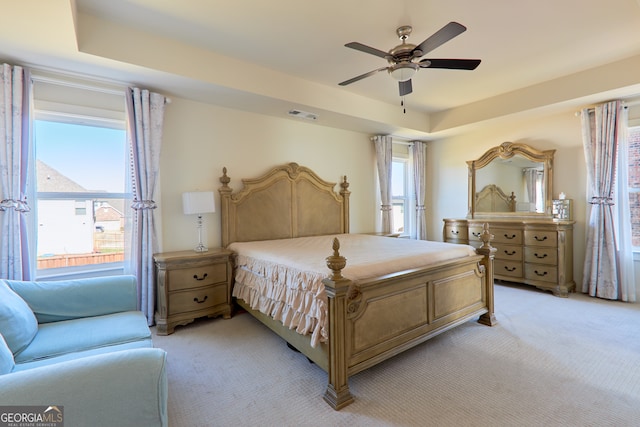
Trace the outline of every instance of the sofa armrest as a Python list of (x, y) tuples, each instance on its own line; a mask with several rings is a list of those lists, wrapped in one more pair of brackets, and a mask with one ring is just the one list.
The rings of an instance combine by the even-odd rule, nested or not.
[(156, 348), (145, 348), (120, 351), (82, 358), (18, 372), (0, 375), (0, 406), (11, 405), (55, 405), (63, 407), (64, 425), (75, 426), (167, 426), (167, 400), (166, 351)]
[(137, 310), (137, 282), (134, 276), (124, 275), (126, 276), (113, 276), (57, 281), (17, 281), (7, 280), (8, 285), (25, 300), (36, 316), (39, 323), (44, 323), (63, 320)]

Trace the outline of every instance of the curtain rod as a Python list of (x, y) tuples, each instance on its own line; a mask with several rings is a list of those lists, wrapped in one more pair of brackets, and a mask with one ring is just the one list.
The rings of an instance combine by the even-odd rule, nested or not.
[[(97, 85), (95, 86), (88, 84), (66, 80), (61, 78), (50, 77), (39, 75), (32, 73), (31, 78), (32, 81), (67, 87), (91, 91), (113, 95), (124, 96), (126, 88), (120, 89), (115, 89), (104, 87)], [(172, 101), (171, 98), (165, 97), (165, 103), (169, 105)]]

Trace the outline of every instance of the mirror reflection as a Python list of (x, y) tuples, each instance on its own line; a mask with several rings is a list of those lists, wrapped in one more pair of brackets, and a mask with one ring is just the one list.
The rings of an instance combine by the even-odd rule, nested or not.
[(505, 142), (499, 146), (492, 148), (483, 154), (479, 159), (467, 162), (469, 167), (469, 217), (497, 215), (551, 215), (551, 176), (553, 157), (555, 150), (539, 151), (525, 144)]
[(521, 156), (514, 156), (507, 159), (496, 158), (488, 165), (476, 171), (476, 212), (522, 212), (545, 213), (543, 180), (544, 174), (544, 164), (532, 161)]

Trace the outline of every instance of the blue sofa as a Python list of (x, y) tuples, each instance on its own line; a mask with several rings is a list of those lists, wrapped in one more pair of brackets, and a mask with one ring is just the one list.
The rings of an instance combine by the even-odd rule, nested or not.
[(35, 282), (0, 280), (0, 413), (3, 406), (62, 406), (65, 426), (167, 426), (167, 399), (166, 354), (164, 350), (153, 348), (150, 329), (142, 312), (136, 310), (136, 282), (133, 276), (114, 276), (110, 277), (51, 282)]

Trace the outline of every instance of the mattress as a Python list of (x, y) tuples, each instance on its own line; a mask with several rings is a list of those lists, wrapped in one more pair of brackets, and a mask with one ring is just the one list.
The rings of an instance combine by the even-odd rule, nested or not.
[(470, 246), (439, 242), (393, 238), (359, 234), (341, 234), (263, 241), (232, 243), (229, 247), (234, 253), (236, 270), (233, 296), (242, 299), (252, 308), (272, 317), (301, 334), (310, 334), (313, 348), (328, 338), (327, 317), (327, 297), (322, 280), (330, 275), (325, 259), (333, 253), (332, 246), (335, 236), (340, 240), (340, 254), (347, 259), (347, 265), (342, 271), (342, 275), (356, 283), (364, 280), (411, 269), (420, 268), (463, 257), (475, 255), (474, 249)]

